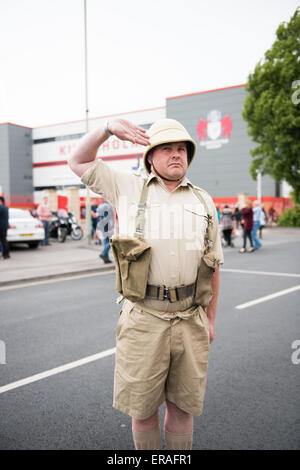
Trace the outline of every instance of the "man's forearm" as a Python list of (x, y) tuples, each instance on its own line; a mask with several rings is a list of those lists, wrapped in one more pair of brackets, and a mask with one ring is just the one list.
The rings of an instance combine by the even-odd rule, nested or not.
[(97, 153), (99, 146), (103, 144), (108, 138), (103, 125), (102, 126), (90, 132), (83, 137), (79, 142), (75, 149), (70, 156), (68, 160), (69, 165), (74, 172), (80, 176), (93, 164), (96, 158)]
[[(85, 171), (93, 165), (96, 158), (98, 148), (107, 140), (108, 136), (105, 130), (105, 125), (102, 125), (101, 127), (89, 133), (82, 138), (72, 154), (71, 155), (68, 161), (69, 165), (74, 173), (81, 177)], [(111, 134), (122, 140), (145, 146), (150, 145), (150, 139), (145, 129), (121, 118), (109, 120), (109, 130)]]
[(212, 287), (213, 295), (211, 300), (206, 310), (207, 314), (208, 317), (210, 322), (214, 323), (215, 318), (216, 314), (217, 303), (219, 292), (220, 280), (219, 265), (217, 269), (218, 270), (216, 270), (212, 279)]

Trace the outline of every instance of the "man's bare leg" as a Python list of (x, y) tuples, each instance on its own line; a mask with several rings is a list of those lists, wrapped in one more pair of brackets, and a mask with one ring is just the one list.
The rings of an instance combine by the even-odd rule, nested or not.
[(165, 439), (168, 449), (177, 450), (184, 450), (192, 449), (193, 433), (193, 415), (190, 414), (184, 411), (179, 408), (173, 403), (166, 399), (166, 410), (164, 423), (165, 433)]
[(135, 448), (139, 450), (156, 450), (160, 449), (160, 437), (159, 416), (157, 410), (153, 415), (143, 420), (132, 418), (132, 431)]

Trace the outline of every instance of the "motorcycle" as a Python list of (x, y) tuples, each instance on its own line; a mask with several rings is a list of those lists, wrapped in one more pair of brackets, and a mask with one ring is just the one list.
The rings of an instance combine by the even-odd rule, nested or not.
[(68, 217), (67, 234), (70, 235), (73, 240), (78, 240), (82, 239), (83, 235), (83, 231), (79, 224), (78, 224), (77, 220), (72, 211), (69, 211), (68, 213)]
[(57, 211), (52, 211), (52, 215), (50, 223), (50, 232), (49, 230), (50, 237), (55, 238), (61, 243), (65, 241), (68, 233), (68, 218), (64, 217), (58, 215)]

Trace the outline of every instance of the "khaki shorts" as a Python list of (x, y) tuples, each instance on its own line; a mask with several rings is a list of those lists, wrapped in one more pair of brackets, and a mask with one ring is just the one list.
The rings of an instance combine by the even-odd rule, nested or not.
[(167, 399), (175, 404), (184, 411), (197, 417), (202, 413), (206, 382), (210, 344), (209, 339), (209, 322), (205, 312), (200, 306), (195, 306), (188, 310), (189, 314), (185, 316), (185, 312), (174, 312), (168, 315), (171, 319), (163, 319), (148, 313), (125, 301), (117, 327), (117, 340), (113, 407), (137, 419), (145, 419), (153, 415), (162, 403)]

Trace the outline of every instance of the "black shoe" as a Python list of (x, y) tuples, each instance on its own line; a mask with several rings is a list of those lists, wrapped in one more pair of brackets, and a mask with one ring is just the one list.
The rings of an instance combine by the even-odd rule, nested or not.
[(10, 255), (7, 255), (2, 257), (5, 259), (9, 259), (10, 257)]
[(100, 254), (99, 257), (103, 260), (105, 264), (112, 263), (112, 262), (109, 258), (104, 256)]
[(45, 243), (46, 246), (51, 246), (51, 243)]

